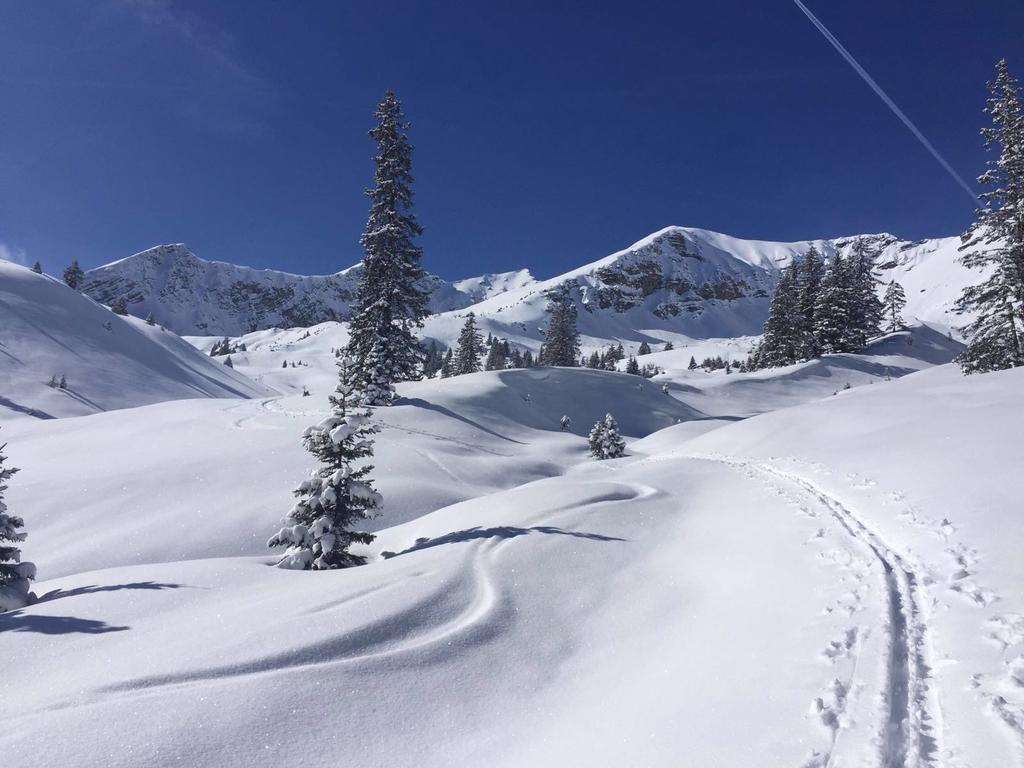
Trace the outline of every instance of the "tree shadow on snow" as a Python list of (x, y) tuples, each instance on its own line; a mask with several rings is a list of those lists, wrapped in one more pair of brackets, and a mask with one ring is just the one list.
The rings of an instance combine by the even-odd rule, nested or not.
[[(0, 614), (0, 634), (7, 632), (28, 632), (49, 635), (76, 634), (101, 634), (129, 630), (128, 626), (111, 625), (103, 621), (69, 616), (40, 615), (20, 609)], [(136, 582), (116, 585), (90, 585), (67, 590), (56, 589), (45, 594), (31, 605), (35, 605), (63, 598), (105, 592), (124, 590), (153, 590), (176, 589), (184, 586), (179, 584), (151, 582)]]
[(102, 621), (68, 616), (56, 616), (27, 614), (20, 610), (16, 610), (0, 614), (0, 634), (7, 632), (29, 632), (50, 635), (73, 634), (101, 634), (128, 630), (129, 626), (114, 626)]
[(552, 526), (537, 526), (528, 528), (505, 526), (482, 528), (478, 526), (460, 531), (452, 532), (432, 539), (428, 538), (417, 539), (415, 545), (397, 553), (385, 551), (380, 554), (387, 559), (417, 551), (447, 544), (464, 542), (478, 539), (493, 538), (509, 539), (533, 533), (568, 536), (596, 541), (626, 541), (626, 539), (589, 532), (572, 531)]
[(152, 581), (99, 586), (95, 585), (85, 586), (67, 590), (57, 589), (48, 592), (39, 598), (35, 604), (46, 602), (63, 598), (103, 592), (110, 592), (124, 590), (158, 590), (183, 588), (182, 584), (152, 582)]
[(456, 413), (443, 406), (418, 398), (399, 398), (394, 405), (410, 405), (428, 410), (434, 411), (464, 423), (493, 436), (506, 441), (524, 446), (525, 443), (506, 436), (492, 430), (478, 423)]

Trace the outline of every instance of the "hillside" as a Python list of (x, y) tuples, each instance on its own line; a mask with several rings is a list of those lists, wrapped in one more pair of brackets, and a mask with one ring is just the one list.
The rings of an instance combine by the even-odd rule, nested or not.
[[(265, 396), (275, 393), (201, 353), (173, 333), (133, 318), (120, 317), (57, 281), (8, 262), (0, 262), (0, 420), (34, 416), (40, 418), (74, 416), (186, 398), (244, 398)], [(48, 386), (51, 377), (66, 378), (66, 389)]]

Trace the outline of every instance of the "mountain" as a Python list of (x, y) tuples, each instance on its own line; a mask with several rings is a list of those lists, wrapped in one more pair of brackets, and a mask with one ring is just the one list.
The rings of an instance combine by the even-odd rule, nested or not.
[[(543, 339), (548, 293), (566, 290), (576, 304), (584, 351), (620, 341), (634, 351), (643, 340), (651, 344), (670, 341), (677, 347), (693, 347), (698, 340), (722, 340), (716, 345), (744, 353), (761, 330), (780, 270), (813, 246), (827, 258), (850, 253), (859, 238), (877, 255), (880, 292), (892, 278), (903, 284), (909, 299), (904, 318), (938, 326), (944, 331), (967, 320), (953, 315), (951, 307), (964, 286), (979, 278), (957, 263), (959, 238), (948, 238), (910, 242), (885, 234), (791, 242), (745, 240), (702, 229), (669, 226), (612, 255), (548, 280), (532, 282), (485, 299), (472, 307), (483, 332), (507, 338), (515, 345), (537, 351)], [(428, 317), (423, 334), (448, 346), (456, 338), (466, 312), (457, 310)]]
[[(79, 415), (185, 398), (238, 398), (261, 397), (276, 393), (204, 354), (172, 332), (137, 319), (118, 316), (60, 282), (9, 262), (0, 261), (0, 421), (24, 415), (42, 418)], [(66, 388), (48, 386), (53, 379), (65, 378)]]
[[(361, 267), (357, 265), (331, 275), (303, 276), (275, 270), (262, 270), (221, 262), (199, 259), (183, 243), (158, 246), (86, 272), (82, 291), (95, 300), (108, 305), (121, 298), (125, 299), (132, 316), (145, 317), (152, 312), (158, 323), (180, 334), (232, 336), (266, 328), (308, 326), (329, 320), (339, 320), (347, 317), (357, 289)], [(438, 277), (427, 274), (422, 285), (431, 293), (430, 310), (437, 312), (468, 306), (487, 294), (487, 278), (476, 278), (469, 293)]]
[[(425, 279), (434, 315), (428, 322), (424, 334), (447, 345), (456, 337), (465, 309), (472, 306), (485, 331), (509, 338), (523, 347), (536, 348), (541, 341), (547, 292), (566, 289), (578, 305), (581, 332), (598, 346), (610, 339), (638, 342), (758, 336), (767, 313), (770, 294), (780, 270), (813, 245), (828, 259), (838, 253), (849, 253), (859, 236), (876, 253), (881, 281), (897, 280), (903, 284), (909, 300), (905, 316), (949, 328), (965, 321), (950, 312), (963, 287), (979, 278), (957, 263), (959, 238), (904, 241), (888, 233), (792, 242), (746, 240), (699, 228), (667, 227), (622, 250), (555, 277), (538, 281), (525, 269), (448, 282), (430, 274)], [(234, 336), (270, 328), (309, 327), (326, 321), (345, 319), (354, 300), (360, 265), (327, 276), (303, 276), (200, 259), (181, 244), (160, 246), (87, 272), (83, 292), (104, 304), (124, 297), (132, 314), (143, 318), (151, 311), (159, 322), (180, 334)]]

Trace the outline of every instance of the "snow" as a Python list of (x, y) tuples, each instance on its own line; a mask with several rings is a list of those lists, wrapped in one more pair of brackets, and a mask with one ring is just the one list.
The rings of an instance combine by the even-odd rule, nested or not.
[[(966, 377), (950, 362), (962, 347), (949, 336), (948, 305), (958, 290), (955, 241), (909, 244), (878, 234), (884, 268), (908, 288), (907, 316), (928, 321), (872, 341), (867, 350), (749, 374), (686, 370), (690, 356), (745, 357), (760, 298), (706, 304), (700, 321), (668, 322), (643, 302), (625, 312), (580, 312), (586, 348), (672, 341), (676, 348), (640, 358), (665, 370), (651, 381), (617, 372), (556, 368), (497, 371), (399, 385), (396, 406), (377, 409), (373, 483), (385, 501), (373, 544), (354, 547), (367, 566), (319, 573), (279, 569), (266, 543), (294, 503), (291, 491), (315, 465), (300, 437), (313, 424), (333, 429), (326, 398), (336, 385), (335, 350), (347, 341), (340, 323), (245, 334), (232, 371), (207, 354), (216, 338), (189, 339), (121, 318), (51, 280), (0, 262), (0, 308), (6, 365), (3, 395), (14, 402), (2, 431), (10, 464), (21, 468), (4, 499), (26, 523), (25, 558), (39, 566), (38, 603), (0, 616), (4, 664), (0, 695), (0, 752), (25, 768), (167, 765), (262, 768), (301, 761), (309, 766), (596, 765), (988, 767), (1017, 764), (1024, 744), (1024, 523), (1019, 510), (1022, 370)], [(586, 288), (600, 267), (633, 262), (639, 249), (680, 266), (660, 245), (681, 232), (705, 257), (693, 274), (720, 269), (763, 281), (807, 244), (767, 244), (675, 227), (575, 274)], [(482, 327), (536, 351), (547, 282), (512, 273), (463, 283)], [(52, 366), (71, 362), (90, 370), (88, 397), (105, 410), (76, 418), (33, 419), (23, 412), (53, 406), (64, 395), (45, 386)], [(598, 461), (588, 456), (587, 433), (609, 411), (626, 441), (625, 457)], [(464, 319), (458, 311), (430, 317), (427, 335), (450, 344)], [(210, 388), (187, 400), (176, 388), (191, 376)], [(246, 388), (246, 398), (227, 399), (217, 382)], [(841, 240), (817, 242), (820, 250), (849, 247)]]
[[(11, 263), (0, 260), (0, 420), (73, 416), (176, 399), (205, 397), (240, 398), (267, 396), (275, 392), (197, 352), (195, 348), (170, 332), (136, 319), (118, 316), (56, 280)], [(66, 390), (47, 386), (52, 376), (66, 376)]]

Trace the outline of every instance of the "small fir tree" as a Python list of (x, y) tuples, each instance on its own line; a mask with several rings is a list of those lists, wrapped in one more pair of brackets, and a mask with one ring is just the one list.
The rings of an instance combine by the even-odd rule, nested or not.
[(617, 423), (613, 416), (609, 413), (600, 421), (596, 423), (589, 434), (588, 441), (591, 455), (595, 458), (600, 460), (618, 458), (625, 454), (625, 444), (618, 430)]
[(645, 341), (641, 342), (637, 355), (640, 356), (647, 355), (651, 353), (651, 349), (649, 344)]
[(43, 270), (42, 269), (41, 264), (38, 260), (34, 262), (31, 270), (37, 274), (42, 274)]
[(339, 360), (339, 385), (330, 397), (331, 415), (305, 432), (303, 438), (305, 448), (320, 461), (321, 466), (294, 491), (297, 501), (283, 522), (284, 527), (268, 541), (269, 548), (288, 547), (278, 564), (281, 568), (322, 570), (342, 568), (364, 564), (365, 558), (350, 551), (352, 544), (369, 544), (375, 537), (371, 534), (353, 529), (360, 523), (372, 517), (381, 506), (382, 498), (373, 487), (370, 475), (373, 467), (364, 461), (372, 456), (372, 435), (379, 430), (370, 420), (370, 411), (360, 405), (362, 397), (351, 381), (354, 376), (354, 362), (345, 356)]

